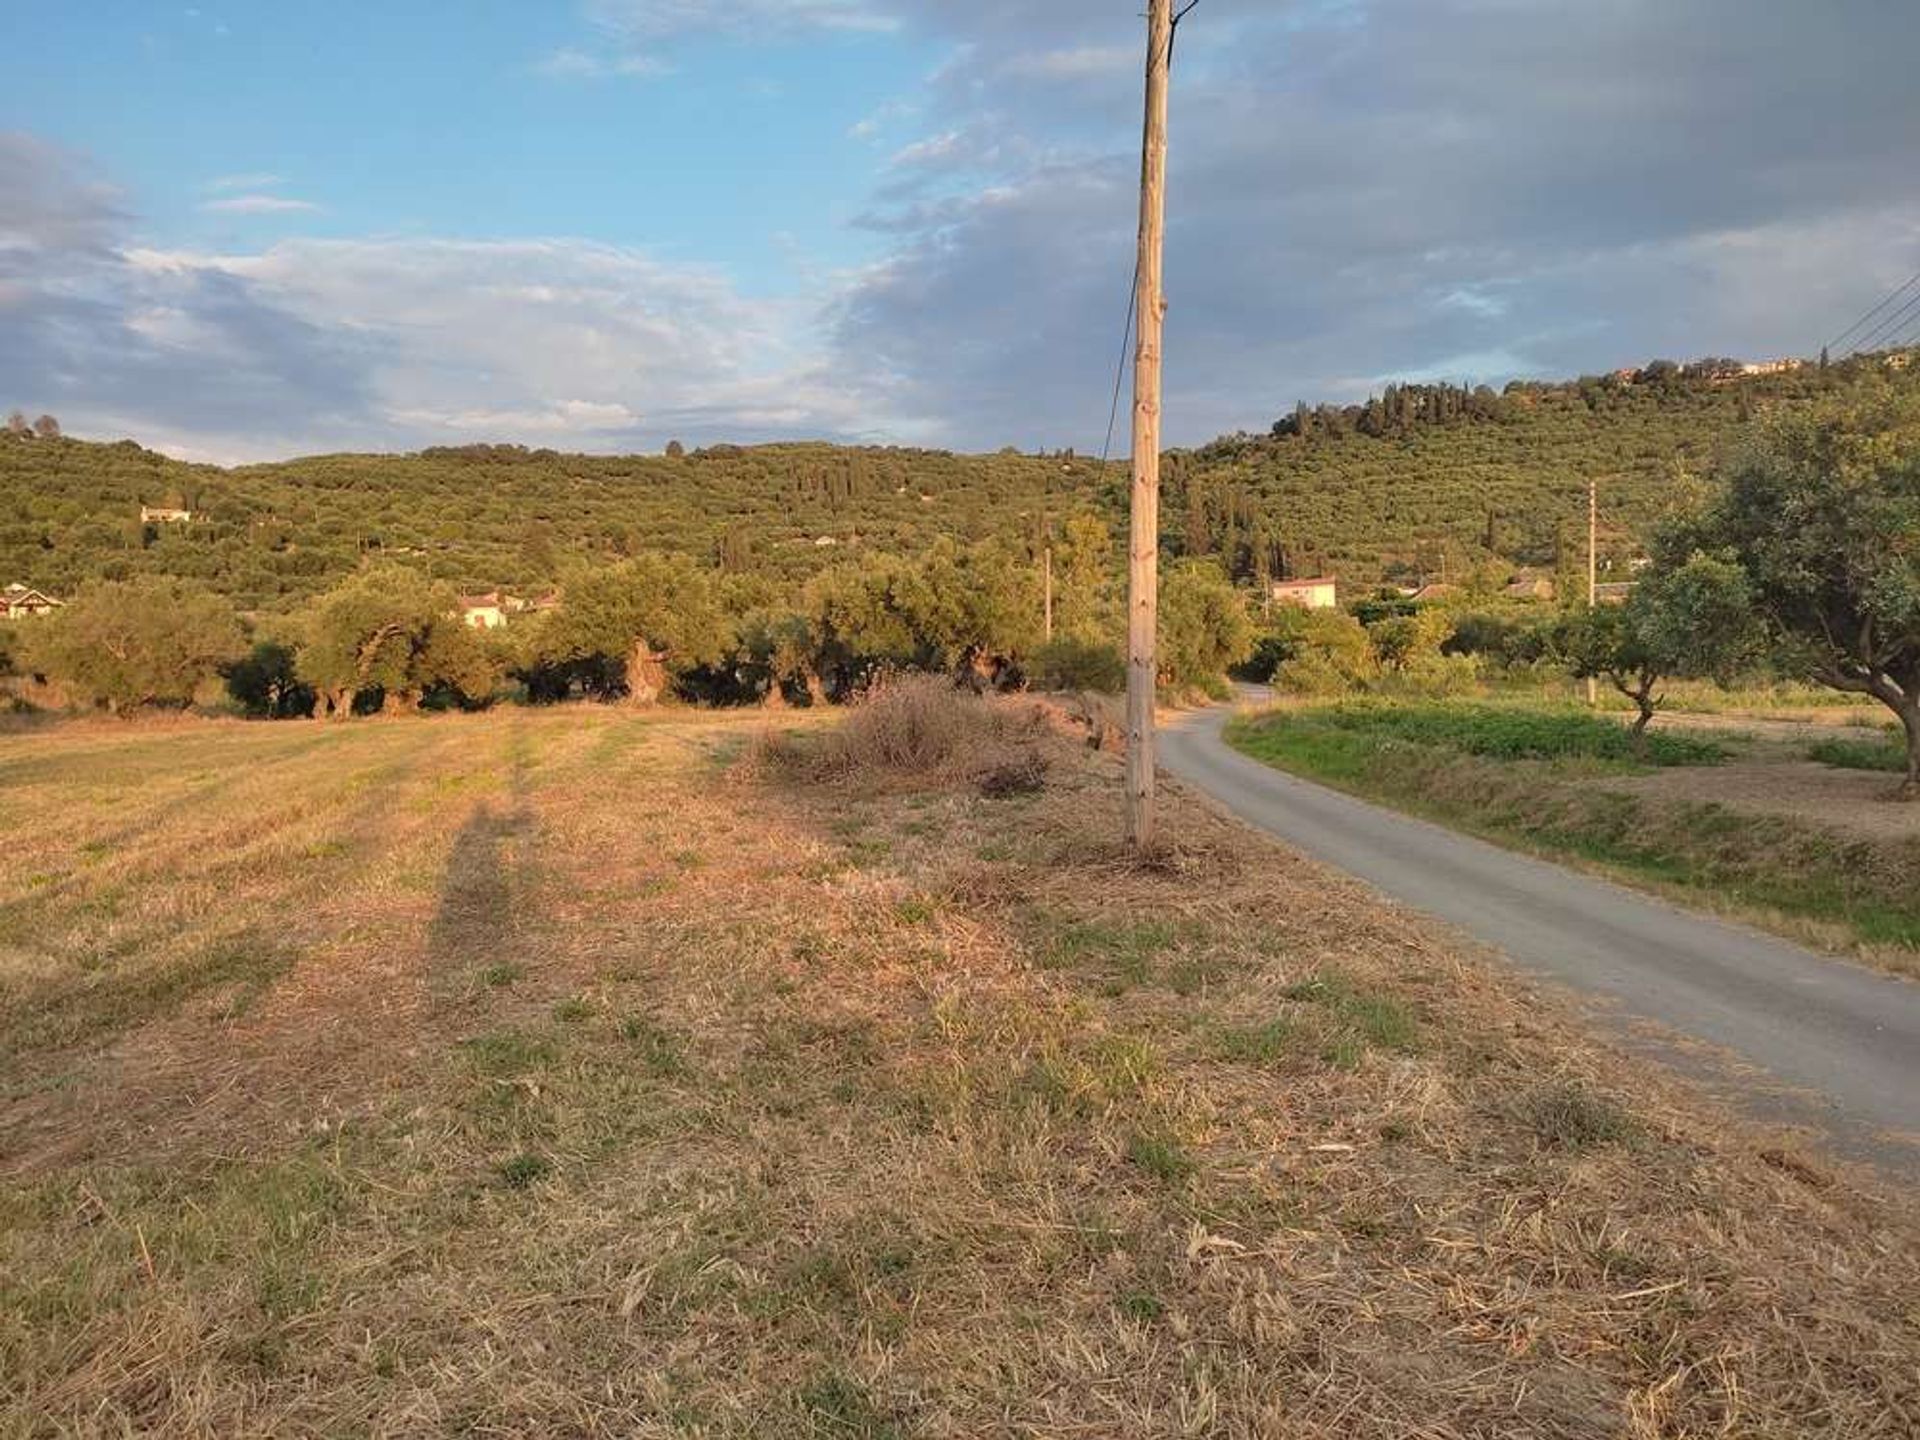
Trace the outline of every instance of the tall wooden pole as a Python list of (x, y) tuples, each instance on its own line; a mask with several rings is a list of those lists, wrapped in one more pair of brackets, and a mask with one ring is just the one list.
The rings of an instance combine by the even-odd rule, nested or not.
[(1052, 548), (1050, 542), (1045, 548), (1043, 558), (1043, 639), (1048, 643), (1052, 642), (1054, 629), (1053, 570)]
[[(1589, 478), (1589, 528), (1587, 561), (1588, 579), (1587, 603), (1590, 611), (1597, 607), (1597, 476)], [(1587, 681), (1587, 702), (1591, 708), (1597, 708), (1598, 698), (1597, 680), (1590, 676)]]
[(1155, 723), (1158, 524), (1164, 301), (1163, 278), (1169, 70), (1173, 25), (1172, 0), (1149, 0), (1145, 107), (1136, 300), (1138, 335), (1135, 355), (1129, 569), (1126, 788), (1127, 836), (1137, 851), (1151, 848), (1155, 839)]

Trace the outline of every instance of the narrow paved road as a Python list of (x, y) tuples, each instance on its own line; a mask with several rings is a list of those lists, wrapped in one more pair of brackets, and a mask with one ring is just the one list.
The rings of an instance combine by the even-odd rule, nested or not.
[[(1221, 736), (1229, 712), (1218, 707), (1183, 717), (1162, 734), (1160, 762), (1172, 775), (1211, 796), (1244, 819), (1416, 909), (1441, 918), (1504, 952), (1522, 968), (1609, 1001), (1608, 1020), (1661, 1058), (1718, 1086), (1749, 1112), (1768, 1119), (1815, 1125), (1844, 1153), (1920, 1176), (1920, 986), (1825, 957), (1746, 928), (1687, 912), (1611, 883), (1505, 850), (1274, 770), (1231, 749)], [(1651, 1039), (1637, 1020), (1722, 1048), (1738, 1063), (1730, 1070), (1675, 1042)]]

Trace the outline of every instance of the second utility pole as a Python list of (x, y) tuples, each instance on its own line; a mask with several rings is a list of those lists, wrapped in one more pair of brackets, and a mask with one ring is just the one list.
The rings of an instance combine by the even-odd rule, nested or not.
[[(1597, 550), (1598, 516), (1597, 495), (1598, 479), (1590, 476), (1589, 489), (1589, 526), (1587, 560), (1588, 579), (1587, 592), (1587, 605), (1590, 613), (1597, 608)], [(1597, 680), (1590, 676), (1587, 681), (1587, 702), (1590, 708), (1597, 708), (1598, 698)]]
[(1135, 357), (1129, 562), (1126, 787), (1127, 837), (1137, 852), (1150, 850), (1155, 840), (1155, 742), (1158, 517), (1162, 380), (1161, 373), (1164, 312), (1163, 273), (1169, 72), (1173, 30), (1172, 0), (1149, 0), (1145, 111), (1136, 298), (1138, 336)]

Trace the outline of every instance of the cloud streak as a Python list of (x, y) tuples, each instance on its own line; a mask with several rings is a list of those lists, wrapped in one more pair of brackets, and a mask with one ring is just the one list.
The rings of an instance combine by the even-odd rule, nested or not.
[(316, 203), (296, 198), (264, 193), (250, 193), (204, 202), (200, 208), (210, 212), (251, 215), (299, 214), (320, 212), (323, 207)]

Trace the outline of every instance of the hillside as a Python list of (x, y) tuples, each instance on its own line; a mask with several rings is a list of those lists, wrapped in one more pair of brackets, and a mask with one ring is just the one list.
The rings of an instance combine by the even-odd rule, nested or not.
[[(789, 444), (747, 448), (723, 446), (676, 457), (590, 457), (509, 446), (474, 446), (401, 456), (333, 455), (230, 469), (180, 463), (138, 447), (0, 435), (0, 575), (65, 594), (89, 578), (157, 572), (199, 579), (251, 609), (287, 609), (374, 554), (416, 562), (436, 578), (474, 589), (549, 585), (571, 565), (661, 548), (789, 584), (860, 549), (916, 550), (937, 535), (1038, 541), (1044, 516), (1096, 510), (1121, 529), (1125, 466), (1078, 458)], [(1630, 375), (1472, 391), (1442, 386), (1393, 387), (1364, 406), (1296, 410), (1265, 435), (1229, 437), (1169, 456), (1162, 526), (1171, 553), (1221, 555), (1240, 578), (1331, 571), (1349, 581), (1453, 575), (1482, 560), (1550, 566), (1583, 536), (1585, 483), (1600, 476), (1607, 550), (1623, 558), (1687, 476), (1706, 470), (1718, 449), (1767, 410), (1920, 383), (1920, 370), (1893, 370), (1882, 356), (1772, 375), (1737, 376), (1728, 362), (1651, 366)], [(142, 523), (141, 506), (190, 509), (193, 521)]]

